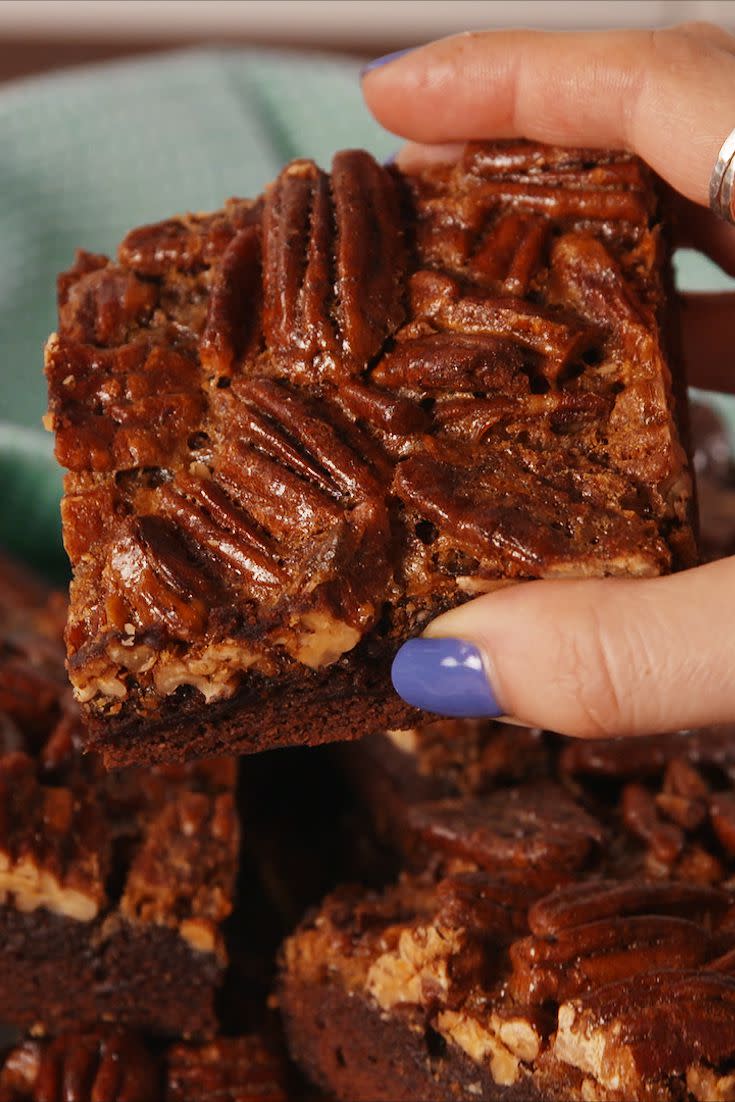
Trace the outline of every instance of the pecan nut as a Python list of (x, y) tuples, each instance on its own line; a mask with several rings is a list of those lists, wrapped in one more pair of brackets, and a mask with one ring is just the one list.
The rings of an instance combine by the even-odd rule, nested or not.
[(530, 883), (536, 887), (551, 886), (565, 881), (588, 861), (605, 836), (601, 825), (570, 799), (563, 790), (549, 783), (538, 783), (495, 793), (483, 798), (443, 800), (416, 805), (408, 810), (408, 826), (430, 851), (461, 860), (492, 873), (500, 873), (510, 881)]
[(637, 915), (602, 919), (558, 931), (553, 938), (546, 939), (532, 936), (515, 942), (510, 949), (513, 972), (510, 983), (512, 992), (521, 1004), (539, 1004), (550, 1000), (559, 1002), (619, 980), (664, 969), (687, 969), (703, 964), (711, 952), (711, 937), (703, 927), (687, 919), (655, 915)]

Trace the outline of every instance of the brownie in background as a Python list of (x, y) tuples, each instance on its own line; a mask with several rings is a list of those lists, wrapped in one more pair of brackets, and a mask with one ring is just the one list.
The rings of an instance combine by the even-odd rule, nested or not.
[[(450, 774), (439, 764), (435, 778), (423, 761), (422, 792), (405, 783), (400, 852), (407, 870), (382, 890), (347, 885), (332, 893), (284, 944), (279, 998), (292, 1054), (308, 1076), (339, 1099), (378, 1102), (382, 1100), (522, 1099), (666, 1102), (730, 1097), (735, 1072), (735, 728), (723, 728), (629, 740), (579, 741), (546, 737), (546, 765), (538, 776), (506, 777), (460, 792), (470, 771)], [(446, 727), (447, 761), (461, 759), (462, 725)], [(468, 728), (466, 760), (475, 765), (479, 729)], [(440, 762), (438, 725), (427, 740), (433, 761)], [(345, 748), (358, 758), (363, 746)]]
[(233, 907), (239, 850), (239, 825), (235, 802), (237, 770), (234, 758), (212, 759), (188, 766), (105, 773), (97, 756), (82, 756), (80, 719), (65, 676), (59, 598), (31, 579), (21, 585), (19, 569), (3, 561), (0, 565), (0, 1021), (39, 1032), (57, 1032), (106, 1020), (173, 1037), (207, 1037), (216, 1033), (215, 999), (229, 961), (223, 927)]

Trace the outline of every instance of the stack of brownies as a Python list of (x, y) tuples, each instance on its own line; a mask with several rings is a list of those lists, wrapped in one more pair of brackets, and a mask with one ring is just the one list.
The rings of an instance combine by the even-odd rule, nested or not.
[[(512, 143), (469, 146), (458, 163), (404, 175), (357, 151), (338, 154), (328, 175), (306, 160), (290, 164), (261, 198), (135, 230), (122, 243), (116, 261), (83, 252), (59, 281), (59, 327), (46, 346), (51, 428), (67, 475), (61, 516), (74, 574), (69, 605), (11, 563), (0, 564), (0, 1021), (12, 1029), (0, 1072), (0, 1102), (277, 1102), (333, 1096), (345, 1102), (486, 1099), (722, 1101), (735, 1095), (735, 732), (723, 730), (579, 744), (550, 733), (484, 722), (427, 722), (391, 692), (388, 668), (398, 646), (459, 601), (534, 577), (656, 576), (697, 562), (683, 380), (679, 369), (665, 192), (633, 156)], [(730, 476), (704, 447), (699, 463), (717, 500), (731, 500)], [(710, 557), (732, 548), (723, 511), (702, 543)]]

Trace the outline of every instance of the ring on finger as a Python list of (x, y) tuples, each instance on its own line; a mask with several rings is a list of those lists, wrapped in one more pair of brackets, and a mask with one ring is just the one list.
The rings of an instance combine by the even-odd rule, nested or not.
[(717, 216), (728, 222), (735, 223), (735, 205), (733, 201), (735, 197), (735, 128), (725, 139), (720, 149), (710, 178), (709, 195), (709, 201), (710, 207)]

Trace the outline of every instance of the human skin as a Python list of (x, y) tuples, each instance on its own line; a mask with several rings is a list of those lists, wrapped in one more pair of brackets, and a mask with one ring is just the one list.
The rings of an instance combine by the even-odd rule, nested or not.
[[(517, 137), (565, 145), (626, 148), (640, 155), (678, 192), (685, 235), (679, 242), (707, 252), (728, 274), (735, 275), (735, 230), (707, 210), (709, 179), (722, 142), (735, 125), (735, 37), (710, 24), (689, 24), (663, 30), (565, 34), (524, 31), (469, 33), (445, 39), (368, 67), (362, 79), (366, 102), (382, 125), (408, 141), (397, 158), (402, 167), (452, 158), (465, 140)], [(485, 595), (439, 617), (398, 653), (393, 684), (413, 704), (452, 715), (453, 701), (471, 702), (475, 714), (504, 714), (525, 723), (587, 738), (638, 734), (735, 721), (735, 557), (663, 578), (539, 581)], [(691, 384), (735, 393), (735, 295), (685, 295), (683, 307), (685, 360)]]

